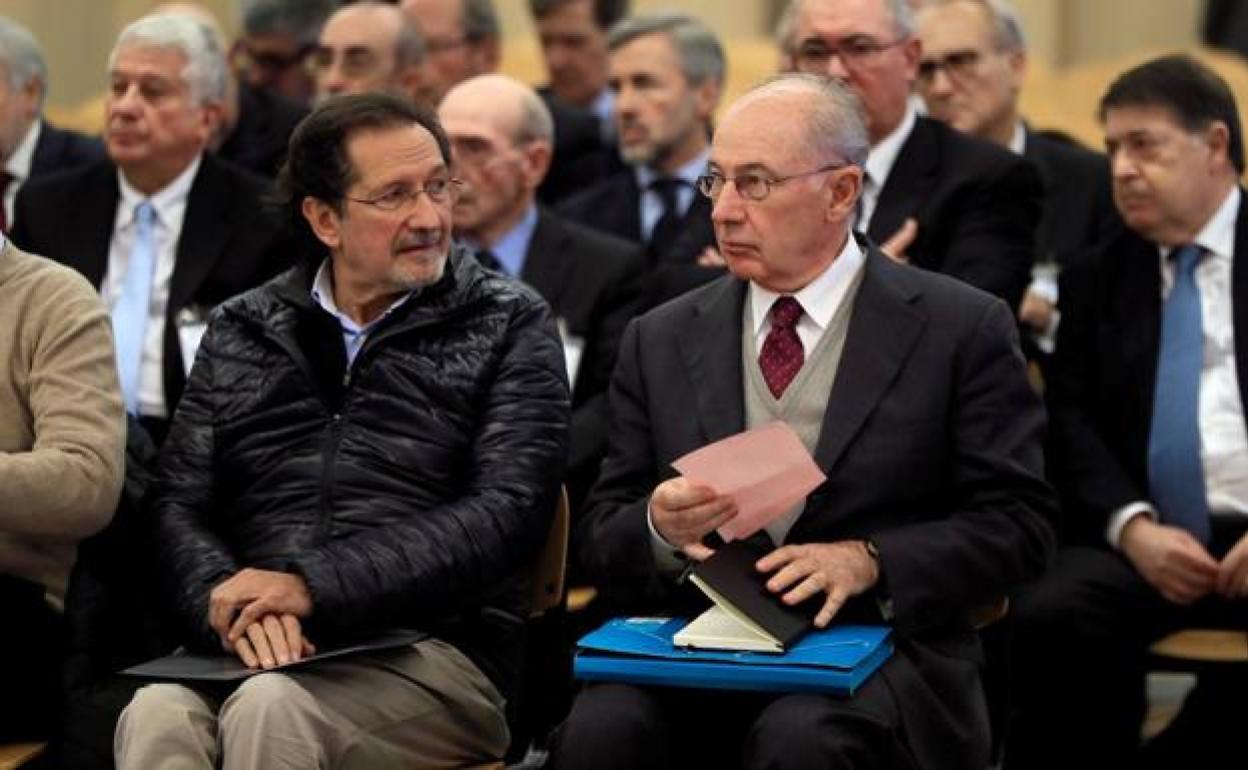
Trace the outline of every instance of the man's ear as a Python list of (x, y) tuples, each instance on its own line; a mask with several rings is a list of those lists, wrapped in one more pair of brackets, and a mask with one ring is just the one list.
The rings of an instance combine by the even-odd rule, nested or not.
[(863, 170), (857, 166), (851, 166), (841, 170), (829, 173), (824, 187), (832, 190), (828, 200), (827, 219), (834, 221), (842, 221), (849, 220), (852, 228), (852, 221), (857, 203), (863, 192)]
[(209, 101), (201, 105), (201, 127), (205, 145), (210, 147), (221, 128), (225, 117), (225, 109), (224, 104), (218, 101)]
[(501, 41), (496, 37), (488, 37), (471, 44), (470, 55), (474, 58), (476, 74), (484, 74), (496, 72), (501, 62)]
[(525, 162), (526, 189), (536, 189), (544, 179), (549, 169), (553, 153), (551, 146), (547, 141), (531, 141), (524, 145), (521, 149)]
[(332, 252), (338, 249), (341, 244), (341, 215), (335, 207), (317, 198), (307, 196), (302, 200), (301, 209), (302, 213), (316, 237)]
[(708, 77), (695, 86), (693, 91), (697, 113), (703, 120), (709, 121), (713, 115), (720, 99), (722, 89), (721, 84), (712, 78)]
[(1215, 157), (1222, 157), (1227, 165), (1231, 165), (1230, 152), (1230, 132), (1225, 122), (1219, 120), (1211, 122), (1205, 133), (1206, 141), (1211, 151)]

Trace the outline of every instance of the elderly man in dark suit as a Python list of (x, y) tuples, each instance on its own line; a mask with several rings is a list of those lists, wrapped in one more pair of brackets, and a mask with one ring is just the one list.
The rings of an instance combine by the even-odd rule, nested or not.
[(71, 131), (57, 128), (42, 119), (41, 114), (48, 87), (47, 67), (40, 47), (29, 31), (4, 16), (0, 16), (0, 232), (8, 232), (14, 224), (14, 208), (17, 192), (26, 181), (42, 175), (83, 165), (100, 159), (105, 155), (100, 141)]
[(612, 446), (575, 542), (612, 601), (640, 613), (688, 612), (690, 588), (676, 581), (684, 560), (708, 556), (711, 532), (737, 513), (732, 498), (674, 475), (670, 462), (690, 450), (751, 427), (782, 419), (796, 431), (828, 480), (765, 530), (776, 548), (756, 563), (770, 590), (790, 604), (814, 598), (816, 627), (847, 618), (888, 620), (898, 636), (895, 656), (853, 696), (716, 694), (607, 684), (590, 685), (578, 696), (556, 755), (560, 767), (743, 766), (749, 768), (908, 768), (918, 756), (927, 768), (984, 768), (990, 739), (980, 679), (981, 651), (968, 617), (973, 607), (1040, 573), (1052, 543), (1053, 493), (1041, 477), (1042, 409), (1027, 383), (1011, 311), (999, 300), (947, 277), (897, 264), (849, 229), (861, 189), (867, 138), (856, 100), (844, 85), (821, 78), (790, 74), (758, 87), (732, 106), (717, 131), (700, 189), (711, 198), (717, 242), (732, 274), (642, 316), (626, 330), (612, 385)]
[[(1050, 471), (1063, 497), (1067, 536), (1088, 545), (1062, 550), (1049, 574), (1015, 601), (1019, 726), (1006, 746), (1013, 767), (1135, 766), (1145, 704), (1143, 683), (1148, 643), (1186, 625), (1248, 627), (1248, 273), (1248, 222), (1239, 181), (1245, 166), (1241, 127), (1233, 94), (1222, 79), (1189, 57), (1174, 56), (1148, 62), (1118, 77), (1100, 102), (1113, 178), (1115, 202), (1129, 230), (1063, 274), (1057, 349), (1048, 391), (1057, 464)], [(1220, 676), (1202, 677), (1172, 729), (1153, 750), (1170, 751), (1193, 767), (1215, 767), (1238, 755), (1244, 679), (1219, 671)]]
[(1006, 0), (938, 0), (925, 4), (917, 19), (922, 48), (917, 85), (931, 116), (959, 130), (1001, 146), (1034, 162), (1044, 187), (1043, 209), (1035, 237), (1037, 262), (1032, 282), (1019, 309), (1020, 320), (1028, 326), (1041, 350), (1051, 352), (1056, 319), (1057, 272), (1071, 260), (1114, 235), (1122, 225), (1111, 199), (1108, 166), (1104, 156), (1086, 149), (1058, 134), (1033, 130), (1020, 117), (1018, 100), (1027, 70), (1026, 44), (1020, 18)]
[(560, 321), (573, 396), (573, 427), (567, 481), (574, 507), (577, 511), (596, 475), (607, 440), (606, 390), (623, 329), (639, 308), (644, 261), (638, 245), (575, 224), (535, 204), (535, 192), (549, 165), (552, 148), (552, 118), (533, 89), (502, 75), (482, 75), (457, 85), (445, 97), (438, 113), (452, 143), (457, 172), (466, 185), (454, 209), (457, 234), (477, 251), (479, 261), (532, 285), (550, 305)]
[(278, 221), (266, 213), (262, 202), (267, 183), (203, 151), (218, 122), (225, 85), (225, 61), (212, 33), (194, 20), (178, 15), (154, 15), (138, 20), (122, 32), (111, 56), (105, 139), (109, 158), (86, 167), (32, 182), (19, 194), (13, 242), (80, 270), (100, 290), (111, 310), (126, 410), (139, 416), (158, 440), (176, 406), (210, 308), (276, 273), (286, 258)]
[(890, 253), (917, 266), (946, 273), (1003, 298), (1012, 307), (1017, 307), (1029, 282), (1033, 260), (1035, 224), (1040, 218), (1041, 187), (1034, 167), (1005, 150), (966, 136), (939, 122), (917, 114), (909, 98), (922, 53), (907, 0), (792, 0), (780, 27), (781, 50), (791, 70), (830, 76), (847, 83), (863, 101), (872, 151), (865, 165), (864, 191), (856, 225)]

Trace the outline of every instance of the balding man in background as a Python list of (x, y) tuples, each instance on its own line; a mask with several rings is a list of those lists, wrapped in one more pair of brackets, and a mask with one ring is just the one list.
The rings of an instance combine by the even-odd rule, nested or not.
[(1016, 309), (1028, 284), (1034, 257), (1034, 229), (1040, 213), (1041, 187), (1033, 166), (1001, 148), (963, 134), (917, 113), (910, 98), (922, 52), (907, 0), (792, 0), (778, 29), (787, 69), (832, 77), (846, 83), (862, 99), (871, 144), (862, 201), (855, 225), (896, 257), (905, 257), (911, 264), (951, 275), (1003, 298)]
[(1057, 271), (1072, 259), (1113, 235), (1122, 226), (1111, 199), (1108, 164), (1102, 155), (1083, 148), (1060, 134), (1035, 131), (1021, 117), (1018, 99), (1026, 77), (1027, 53), (1022, 24), (1014, 8), (1005, 0), (927, 0), (917, 17), (922, 49), (916, 88), (926, 103), (929, 115), (959, 130), (1005, 148), (1032, 161), (1039, 172), (1044, 189), (1042, 216), (1036, 229), (1036, 268), (1019, 312), (1041, 350), (1051, 352), (1056, 319)]
[(470, 77), (496, 71), (501, 59), (501, 32), (498, 18), (492, 0), (403, 0), (400, 4), (403, 11), (417, 27), (425, 43), (427, 58), (421, 92), (427, 103), (436, 107), (450, 88)]
[(379, 92), (402, 96), (414, 101), (425, 98), (422, 73), (425, 49), (420, 33), (407, 16), (392, 4), (367, 0), (342, 7), (329, 18), (320, 33), (319, 40), (311, 58), (311, 65), (316, 77), (317, 98), (321, 101), (335, 95)]
[(7, 17), (0, 16), (0, 232), (8, 232), (14, 224), (14, 209), (17, 192), (27, 180), (46, 174), (78, 167), (104, 158), (103, 146), (98, 140), (50, 125), (41, 116), (48, 89), (48, 72), (41, 49), (30, 32)]
[(606, 391), (621, 333), (639, 307), (644, 262), (638, 245), (577, 225), (536, 204), (534, 194), (546, 171), (551, 156), (553, 123), (543, 102), (531, 88), (503, 75), (486, 75), (470, 79), (450, 90), (438, 111), (450, 139), (458, 175), (466, 185), (454, 208), (455, 228), (461, 239), (478, 252), (478, 260), (532, 285), (551, 306), (561, 325), (573, 394), (573, 426), (567, 481), (574, 509), (578, 510), (594, 479), (607, 442)]

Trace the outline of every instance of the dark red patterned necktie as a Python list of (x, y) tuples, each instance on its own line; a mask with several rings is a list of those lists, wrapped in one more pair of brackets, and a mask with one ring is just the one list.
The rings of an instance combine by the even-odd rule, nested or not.
[(801, 306), (792, 296), (782, 296), (775, 301), (770, 309), (771, 327), (762, 347), (759, 359), (760, 370), (774, 398), (779, 399), (802, 367), (804, 360), (804, 350), (795, 328), (804, 311)]

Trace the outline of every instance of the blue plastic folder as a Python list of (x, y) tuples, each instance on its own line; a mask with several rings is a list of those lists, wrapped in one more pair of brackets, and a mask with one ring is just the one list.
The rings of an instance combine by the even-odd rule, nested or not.
[(888, 626), (845, 625), (810, 631), (783, 654), (714, 651), (676, 647), (671, 637), (689, 622), (686, 618), (616, 618), (579, 640), (573, 671), (577, 679), (678, 687), (785, 692), (815, 692), (850, 695), (890, 657), (893, 647)]

